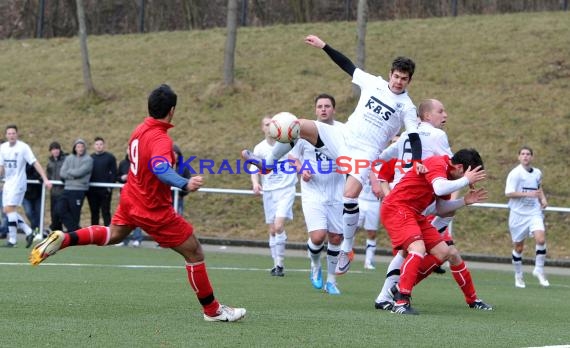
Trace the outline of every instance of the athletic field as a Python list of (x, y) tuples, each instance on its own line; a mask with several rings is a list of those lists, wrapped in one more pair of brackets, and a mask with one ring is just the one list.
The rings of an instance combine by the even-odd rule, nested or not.
[(494, 312), (482, 312), (467, 308), (462, 295), (450, 274), (432, 275), (414, 290), (412, 302), (420, 316), (402, 316), (374, 309), (373, 303), (381, 285), (386, 267), (385, 258), (378, 258), (377, 271), (363, 271), (362, 262), (358, 257), (349, 273), (337, 279), (343, 295), (331, 296), (312, 288), (308, 278), (308, 260), (301, 251), (288, 251), (286, 261), (286, 276), (282, 278), (271, 277), (268, 272), (271, 262), (267, 249), (251, 249), (236, 247), (205, 246), (209, 273), (218, 299), (225, 304), (245, 307), (249, 313), (243, 321), (235, 323), (211, 323), (203, 321), (199, 305), (188, 284), (182, 259), (172, 251), (153, 247), (153, 243), (145, 242), (143, 248), (107, 247), (79, 247), (66, 249), (35, 268), (27, 264), (28, 248), (0, 249), (0, 270), (2, 315), (0, 319), (1, 347), (268, 347), (321, 347), (338, 346), (361, 347), (524, 347), (570, 345), (569, 315), (570, 311), (570, 268), (547, 268), (551, 287), (546, 289), (540, 287), (530, 273), (526, 272), (527, 289), (515, 289), (511, 266), (473, 263), (472, 274), (480, 297), (495, 307)]

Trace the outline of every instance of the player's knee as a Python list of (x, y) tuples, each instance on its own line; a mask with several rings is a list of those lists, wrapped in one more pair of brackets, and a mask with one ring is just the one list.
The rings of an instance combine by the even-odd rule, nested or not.
[(343, 237), (342, 239), (342, 234), (330, 233), (328, 235), (329, 244), (330, 243), (334, 245), (339, 245), (342, 243)]

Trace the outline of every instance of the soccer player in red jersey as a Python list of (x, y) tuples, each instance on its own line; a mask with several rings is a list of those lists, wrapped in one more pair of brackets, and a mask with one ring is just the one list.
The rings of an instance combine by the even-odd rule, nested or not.
[(472, 187), (475, 183), (485, 179), (485, 173), (480, 155), (474, 149), (464, 149), (457, 152), (451, 159), (447, 156), (434, 156), (427, 159), (423, 162), (428, 171), (419, 175), (416, 171), (409, 171), (384, 200), (381, 209), (381, 220), (391, 240), (394, 250), (406, 250), (408, 254), (402, 266), (399, 284), (393, 288), (395, 303), (391, 312), (403, 314), (418, 314), (409, 304), (413, 286), (426, 277), (451, 256), (451, 251), (437, 230), (421, 213), (436, 199), (437, 211), (440, 215), (456, 210), (463, 206), (484, 201), (487, 197), (487, 192), (483, 189), (472, 189), (462, 198), (450, 200), (450, 194), (468, 185)]
[(149, 116), (133, 132), (129, 141), (129, 149), (130, 168), (127, 181), (121, 193), (119, 204), (109, 227), (95, 225), (67, 233), (55, 231), (46, 239), (34, 247), (30, 256), (30, 263), (35, 266), (60, 250), (71, 246), (95, 244), (101, 246), (117, 244), (124, 240), (134, 228), (139, 227), (148, 233), (160, 246), (174, 250), (184, 257), (189, 282), (203, 308), (205, 321), (215, 321), (232, 322), (243, 318), (247, 311), (243, 308), (232, 308), (221, 304), (216, 300), (207, 274), (202, 247), (193, 232), (193, 226), (182, 217), (176, 213), (172, 205), (171, 186), (187, 191), (196, 191), (203, 185), (203, 179), (200, 175), (185, 179), (171, 167), (174, 162), (173, 141), (166, 132), (173, 127), (172, 122), (177, 101), (177, 96), (169, 86), (163, 84), (151, 92), (148, 101)]

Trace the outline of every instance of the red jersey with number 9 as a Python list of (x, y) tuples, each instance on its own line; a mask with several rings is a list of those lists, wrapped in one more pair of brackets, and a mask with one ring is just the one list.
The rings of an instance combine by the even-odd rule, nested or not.
[(172, 124), (157, 120), (151, 117), (147, 117), (133, 132), (129, 141), (129, 150), (130, 168), (126, 184), (121, 192), (121, 200), (126, 199), (132, 203), (130, 206), (141, 211), (149, 211), (160, 216), (162, 212), (166, 209), (172, 208), (172, 202), (171, 187), (159, 180), (154, 171), (155, 166), (162, 162), (168, 162), (171, 166), (174, 162), (173, 142), (167, 133), (168, 129), (173, 128)]

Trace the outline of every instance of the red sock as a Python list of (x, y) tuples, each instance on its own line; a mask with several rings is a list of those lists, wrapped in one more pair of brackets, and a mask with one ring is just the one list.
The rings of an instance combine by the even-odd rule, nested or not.
[(108, 227), (95, 225), (64, 234), (64, 239), (62, 245), (60, 249), (63, 249), (69, 246), (80, 245), (86, 245), (93, 244), (101, 246), (107, 245), (109, 241), (110, 237), (110, 231)]
[(475, 289), (470, 272), (462, 260), (461, 264), (454, 266), (450, 266), (451, 271), (454, 278), (460, 288), (464, 294), (466, 302), (469, 304), (473, 303), (477, 298)]
[(407, 295), (411, 295), (412, 289), (416, 281), (420, 265), (424, 256), (414, 252), (409, 252), (401, 268), (401, 272), (400, 279), (398, 285), (398, 289), (401, 294)]
[(205, 264), (203, 261), (196, 264), (191, 264), (187, 263), (186, 266), (189, 282), (204, 310), (204, 313), (209, 316), (215, 316), (219, 307), (219, 303), (215, 298), (213, 292), (207, 273)]
[(419, 268), (417, 280), (416, 278), (416, 284), (417, 284), (427, 277), (427, 276), (433, 272), (433, 270), (440, 266), (443, 262), (436, 257), (430, 254), (427, 254), (424, 258)]

